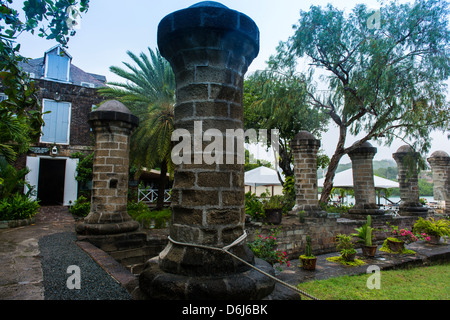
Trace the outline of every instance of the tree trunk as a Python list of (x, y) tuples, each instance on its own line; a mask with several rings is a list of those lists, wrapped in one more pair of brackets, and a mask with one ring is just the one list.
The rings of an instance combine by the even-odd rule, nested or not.
[[(291, 167), (291, 161), (292, 155), (290, 151), (288, 151), (280, 142), (279, 149), (279, 159), (278, 164), (281, 169), (282, 170), (285, 177), (290, 176), (294, 176), (294, 172)], [(279, 182), (283, 185), (284, 183), (281, 176), (279, 172), (277, 171)]]
[(324, 183), (323, 189), (321, 194), (320, 203), (322, 203), (326, 204), (328, 201), (329, 197), (330, 197), (333, 186), (333, 182), (335, 175), (336, 170), (339, 164), (340, 160), (344, 154), (343, 152), (338, 152), (336, 151), (334, 155), (332, 157), (329, 164), (325, 178)]
[(335, 175), (335, 173), (341, 159), (345, 154), (344, 148), (346, 137), (346, 128), (344, 125), (340, 125), (339, 134), (339, 139), (336, 148), (335, 152), (331, 158), (328, 167), (324, 182), (323, 188), (319, 202), (326, 204), (331, 194), (333, 186), (333, 182)]
[(165, 161), (164, 160), (161, 164), (161, 170), (159, 179), (158, 194), (157, 201), (156, 210), (159, 210), (163, 208), (164, 204), (165, 189), (167, 177), (166, 178), (167, 172), (167, 165)]

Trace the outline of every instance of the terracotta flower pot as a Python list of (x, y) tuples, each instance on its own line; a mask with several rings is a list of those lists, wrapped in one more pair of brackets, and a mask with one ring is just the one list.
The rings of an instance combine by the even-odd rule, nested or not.
[(374, 257), (377, 249), (377, 246), (375, 245), (370, 246), (364, 245), (362, 247), (362, 254), (367, 257)]
[(430, 237), (429, 243), (432, 244), (439, 244), (440, 242), (440, 238), (442, 237), (434, 235), (430, 235), (429, 237)]
[(356, 253), (351, 253), (353, 254), (345, 254), (341, 256), (347, 261), (354, 261), (356, 256)]
[(399, 252), (403, 251), (405, 242), (400, 240), (397, 240), (395, 241), (388, 238), (387, 241), (389, 249), (394, 252)]
[(267, 223), (277, 225), (281, 223), (282, 217), (282, 209), (265, 209), (266, 219), (265, 219)]
[(312, 257), (314, 258), (308, 257), (300, 256), (300, 260), (302, 265), (302, 267), (304, 270), (308, 270), (310, 271), (315, 270), (316, 266), (317, 257)]

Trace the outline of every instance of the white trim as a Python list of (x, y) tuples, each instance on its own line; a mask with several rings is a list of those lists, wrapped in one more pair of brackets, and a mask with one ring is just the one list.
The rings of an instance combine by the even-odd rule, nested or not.
[(68, 82), (70, 82), (70, 76), (71, 62), (71, 58), (69, 58), (68, 61), (67, 71), (66, 80)]
[[(26, 167), (30, 170), (25, 177), (25, 180), (32, 186), (34, 186), (34, 194), (30, 197), (33, 201), (37, 199), (37, 194), (39, 177), (40, 157), (33, 157), (27, 156), (26, 159)], [(24, 193), (28, 193), (28, 189), (26, 185), (24, 187)]]
[(79, 160), (78, 158), (66, 158), (65, 176), (64, 187), (64, 194), (63, 205), (70, 205), (69, 201), (73, 203), (77, 200), (78, 192), (78, 182), (75, 178), (77, 174), (76, 170)]
[(58, 101), (50, 99), (43, 98), (42, 107), (41, 112), (44, 112), (45, 102), (46, 101), (52, 101), (58, 103), (65, 103), (69, 104), (68, 120), (67, 137), (67, 143), (61, 143), (45, 141), (42, 140), (42, 134), (39, 139), (40, 143), (44, 143), (60, 145), (70, 145), (70, 135), (71, 119), (72, 103), (64, 101)]
[[(78, 181), (75, 179), (76, 175), (76, 169), (79, 159), (75, 158), (65, 157), (57, 157), (47, 156), (43, 156), (39, 156), (33, 157), (27, 156), (27, 167), (29, 167), (30, 171), (26, 176), (26, 181), (28, 181), (31, 185), (35, 186), (35, 194), (36, 195), (32, 196), (33, 201), (37, 199), (40, 164), (40, 159), (59, 160), (66, 160), (65, 169), (64, 185), (63, 204), (65, 206), (70, 206), (69, 200), (74, 203), (78, 196)], [(28, 189), (25, 187), (25, 193)]]
[(44, 57), (44, 78), (47, 79), (48, 79), (47, 74), (48, 76), (48, 63), (47, 52)]
[(83, 82), (83, 80), (80, 84), (82, 87), (95, 88), (95, 84), (88, 82)]

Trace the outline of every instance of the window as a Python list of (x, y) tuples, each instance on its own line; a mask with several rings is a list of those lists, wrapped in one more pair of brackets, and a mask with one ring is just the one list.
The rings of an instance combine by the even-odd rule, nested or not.
[(61, 56), (53, 54), (48, 54), (47, 57), (47, 70), (46, 77), (52, 79), (64, 81), (68, 81), (69, 79), (68, 74), (69, 62), (69, 58), (66, 56)]
[(43, 104), (43, 113), (44, 111), (43, 119), (45, 123), (42, 130), (41, 142), (50, 143), (65, 144), (69, 144), (70, 124), (71, 104), (67, 102), (58, 102), (51, 100), (44, 99)]
[(81, 86), (91, 88), (95, 88), (95, 85), (93, 83), (85, 82), (81, 82)]

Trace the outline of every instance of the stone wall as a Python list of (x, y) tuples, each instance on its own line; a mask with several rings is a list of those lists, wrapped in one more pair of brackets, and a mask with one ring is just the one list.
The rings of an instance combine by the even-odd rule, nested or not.
[(96, 89), (92, 88), (83, 87), (75, 85), (56, 82), (39, 79), (36, 81), (39, 88), (39, 99), (49, 99), (61, 102), (67, 102), (71, 103), (71, 116), (70, 139), (70, 145), (91, 146), (93, 142), (93, 138), (90, 132), (90, 127), (88, 123), (88, 115), (92, 110), (92, 105), (98, 105), (103, 99), (98, 94)]
[[(350, 234), (355, 232), (355, 228), (359, 227), (365, 223), (365, 220), (356, 220), (344, 218), (306, 218), (302, 224), (297, 217), (293, 215), (283, 216), (282, 224), (278, 226), (258, 225), (253, 223), (245, 225), (249, 234), (248, 241), (253, 241), (259, 232), (264, 236), (269, 235), (271, 229), (275, 229), (280, 227), (280, 232), (277, 238), (278, 244), (278, 249), (285, 251), (290, 259), (295, 259), (304, 252), (307, 234), (311, 237), (311, 241), (313, 254), (320, 254), (336, 252), (336, 235), (340, 233), (345, 234)], [(394, 217), (386, 215), (384, 216), (372, 216), (372, 227), (379, 229), (387, 229), (387, 222), (402, 228), (411, 228), (418, 217)], [(379, 230), (374, 232), (374, 242), (381, 244), (390, 233)]]

